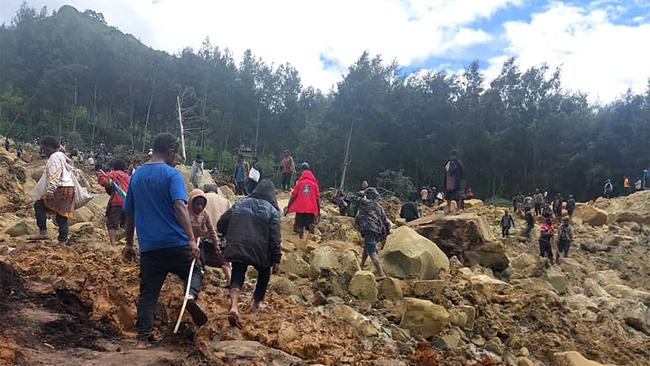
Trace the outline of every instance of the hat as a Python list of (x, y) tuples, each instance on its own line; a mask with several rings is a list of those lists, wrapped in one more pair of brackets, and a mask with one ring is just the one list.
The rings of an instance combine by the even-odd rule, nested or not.
[(302, 170), (310, 170), (310, 167), (308, 163), (306, 162), (302, 162), (299, 167), (301, 171)]

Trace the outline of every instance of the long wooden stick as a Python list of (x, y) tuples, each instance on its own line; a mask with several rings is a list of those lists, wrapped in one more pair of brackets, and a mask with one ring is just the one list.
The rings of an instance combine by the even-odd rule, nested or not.
[[(175, 334), (177, 333), (185, 311), (187, 303), (191, 296), (189, 295), (191, 284), (196, 258), (193, 258), (190, 268), (186, 288), (182, 305), (181, 310), (176, 323), (173, 333)], [(200, 238), (197, 238), (197, 243), (200, 243)]]

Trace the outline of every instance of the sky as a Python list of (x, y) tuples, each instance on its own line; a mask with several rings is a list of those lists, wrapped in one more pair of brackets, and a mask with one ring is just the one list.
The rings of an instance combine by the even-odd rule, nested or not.
[[(499, 74), (503, 61), (514, 56), (522, 69), (547, 63), (550, 68), (562, 67), (562, 83), (567, 90), (586, 92), (593, 103), (608, 103), (628, 91), (644, 92), (650, 77), (650, 48), (646, 43), (650, 38), (650, 0), (551, 1), (545, 0), (200, 0), (30, 0), (28, 5), (39, 8), (46, 5), (52, 11), (67, 3), (80, 10), (91, 9), (103, 13), (108, 24), (134, 36), (153, 48), (175, 53), (186, 47), (199, 48), (207, 36), (214, 46), (230, 49), (237, 59), (248, 48), (267, 63), (277, 65), (288, 62), (300, 72), (303, 84), (330, 91), (365, 50), (389, 62), (395, 60), (408, 74), (430, 70), (462, 71), (472, 60), (478, 60), (489, 80)], [(9, 23), (23, 0), (0, 0), (0, 23)]]

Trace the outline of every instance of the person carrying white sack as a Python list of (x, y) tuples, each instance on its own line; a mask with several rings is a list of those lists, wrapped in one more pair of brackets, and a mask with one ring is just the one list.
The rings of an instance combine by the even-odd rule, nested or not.
[(51, 214), (55, 215), (55, 219), (59, 230), (58, 239), (59, 244), (66, 244), (68, 239), (69, 225), (68, 220), (74, 216), (75, 204), (75, 185), (72, 167), (72, 163), (69, 159), (63, 152), (59, 151), (60, 145), (59, 141), (55, 137), (47, 136), (40, 140), (41, 148), (41, 153), (48, 158), (45, 168), (44, 176), (41, 180), (45, 179), (44, 186), (45, 192), (40, 191), (36, 193), (37, 197), (33, 197), (36, 201), (34, 205), (37, 225), (39, 229), (39, 235), (28, 238), (31, 240), (43, 240), (48, 239), (47, 232), (47, 215)]

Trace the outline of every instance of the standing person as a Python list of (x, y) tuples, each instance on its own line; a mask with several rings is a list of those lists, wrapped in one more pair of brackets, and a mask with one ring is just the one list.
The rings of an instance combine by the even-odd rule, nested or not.
[(541, 215), (542, 207), (542, 206), (544, 202), (544, 197), (542, 193), (541, 193), (539, 189), (536, 189), (536, 193), (533, 195), (533, 199), (535, 216), (537, 216)]
[(39, 235), (29, 238), (29, 240), (43, 240), (47, 239), (47, 214), (54, 214), (59, 233), (58, 236), (58, 243), (62, 245), (66, 244), (68, 238), (69, 226), (69, 219), (74, 216), (74, 204), (75, 192), (72, 163), (64, 153), (59, 150), (60, 145), (58, 140), (51, 136), (46, 136), (41, 139), (41, 153), (48, 158), (45, 168), (44, 175), (46, 182), (46, 194), (36, 201), (34, 206), (37, 224), (39, 231)]
[(23, 151), (22, 146), (20, 145), (18, 145), (16, 149), (16, 155), (18, 159), (20, 159), (22, 155)]
[(471, 187), (469, 187), (466, 192), (466, 195), (465, 195), (468, 200), (473, 199), (474, 197), (474, 193)]
[(629, 178), (626, 175), (624, 178), (623, 184), (624, 190), (627, 193), (625, 194), (630, 194), (632, 191)]
[(564, 218), (562, 224), (558, 230), (558, 245), (556, 258), (556, 262), (560, 263), (559, 262), (561, 254), (564, 253), (564, 258), (568, 257), (569, 250), (573, 239), (573, 230), (569, 222), (569, 218)]
[(513, 195), (512, 202), (513, 210), (515, 214), (519, 211), (519, 194), (514, 196)]
[(360, 181), (360, 185), (359, 187), (360, 191), (362, 191), (369, 187), (369, 184), (367, 180), (363, 179)]
[(292, 157), (288, 149), (283, 152), (283, 158), (280, 164), (282, 176), (282, 186), (284, 192), (289, 192), (291, 186), (291, 182), (293, 175), (296, 171), (294, 159)]
[(114, 188), (113, 183), (117, 184), (123, 192), (128, 192), (130, 177), (127, 173), (128, 165), (123, 159), (116, 158), (111, 163), (111, 172), (105, 173), (101, 170), (96, 172), (98, 183), (105, 188), (106, 192), (111, 197), (106, 208), (106, 227), (108, 231), (109, 239), (111, 245), (117, 245), (117, 233), (119, 228), (125, 228), (125, 215), (122, 210), (124, 203), (124, 199), (118, 191)]
[(607, 179), (607, 180), (604, 186), (604, 194), (605, 198), (610, 198), (612, 197), (613, 189), (613, 184), (612, 184), (610, 179)]
[(219, 239), (216, 230), (216, 222), (212, 217), (207, 208), (209, 202), (207, 194), (199, 189), (194, 189), (189, 195), (188, 209), (194, 237), (201, 238), (201, 243), (199, 243), (202, 253), (206, 254), (202, 259), (203, 265), (206, 265), (206, 260), (210, 260), (210, 265), (222, 268), (226, 282), (229, 286), (231, 279), (231, 269), (222, 252)]
[(411, 193), (408, 198), (407, 202), (403, 204), (400, 210), (400, 217), (405, 219), (406, 223), (417, 219), (420, 217), (420, 210), (419, 210), (416, 202), (417, 198), (417, 193)]
[(566, 205), (569, 218), (572, 219), (572, 216), (576, 206), (576, 202), (573, 195), (569, 195), (569, 199), (567, 201), (567, 205)]
[(419, 194), (420, 202), (422, 205), (426, 205), (428, 201), (430, 193), (429, 189), (426, 187), (422, 187)]
[(551, 244), (554, 233), (554, 229), (552, 225), (552, 218), (546, 218), (544, 223), (540, 226), (540, 236), (539, 241), (540, 257), (547, 257), (552, 265), (553, 263), (553, 253)]
[(464, 176), (463, 166), (462, 162), (458, 158), (458, 154), (457, 150), (450, 150), (449, 159), (444, 166), (445, 174), (445, 183), (447, 203), (447, 213), (451, 213), (451, 202), (455, 201), (457, 206), (457, 210), (461, 209), (462, 190), (461, 189), (462, 184), (461, 182)]
[(505, 210), (504, 214), (502, 217), (500, 222), (502, 231), (502, 237), (505, 238), (509, 238), (509, 232), (511, 227), (514, 227), (514, 221), (513, 217), (509, 214), (507, 210)]
[(258, 183), (262, 178), (263, 172), (261, 165), (259, 162), (257, 157), (253, 157), (252, 161), (252, 165), (247, 178), (247, 191), (250, 192), (254, 191)]
[(201, 155), (196, 155), (195, 159), (192, 165), (190, 177), (190, 180), (194, 188), (199, 188), (199, 186), (203, 176), (204, 167), (204, 163)]
[(554, 213), (557, 218), (561, 220), (562, 215), (563, 201), (562, 197), (560, 193), (557, 193), (557, 194), (552, 204)]
[(359, 208), (355, 220), (356, 227), (364, 239), (364, 250), (361, 263), (361, 268), (363, 268), (369, 256), (379, 276), (377, 279), (380, 280), (386, 277), (377, 254), (377, 243), (383, 241), (390, 234), (390, 223), (385, 212), (378, 202), (381, 197), (375, 188), (370, 187), (365, 190), (365, 198), (360, 199)]
[(92, 155), (93, 154), (89, 154), (89, 156), (86, 164), (88, 169), (94, 169), (95, 164), (95, 160)]
[[(154, 313), (161, 288), (168, 273), (176, 274), (187, 287), (188, 273), (193, 259), (200, 259), (200, 251), (193, 233), (187, 206), (187, 195), (182, 174), (172, 167), (176, 159), (178, 147), (177, 139), (172, 134), (161, 134), (156, 137), (153, 144), (153, 155), (151, 160), (141, 166), (131, 178), (130, 185), (123, 208), (126, 215), (126, 244), (123, 250), (123, 259), (127, 262), (133, 261), (138, 254), (134, 246), (134, 233), (137, 229), (140, 255), (140, 290), (137, 308), (137, 327), (139, 346), (144, 347), (153, 340), (152, 331)], [(203, 277), (203, 270), (200, 260), (196, 260), (190, 284), (190, 299), (187, 304), (187, 308), (196, 326), (203, 326), (207, 321), (207, 317), (195, 301), (200, 290)]]
[(635, 191), (639, 191), (642, 190), (642, 180), (640, 177), (636, 179), (635, 186)]
[(10, 146), (10, 142), (8, 137), (5, 138), (4, 146), (6, 151), (9, 152)]
[(544, 220), (545, 221), (550, 218), (552, 219), (553, 213), (553, 212), (550, 205), (549, 204), (545, 202), (542, 211), (542, 216)]
[(320, 192), (319, 183), (311, 171), (308, 163), (304, 162), (299, 166), (302, 172), (300, 177), (294, 187), (287, 208), (287, 212), (296, 212), (294, 230), (302, 240), (304, 236), (304, 228), (312, 232), (318, 216), (320, 212)]
[(524, 217), (526, 222), (526, 229), (524, 233), (524, 234), (527, 238), (530, 237), (530, 232), (534, 229), (535, 221), (533, 215), (530, 210), (526, 210), (525, 213)]
[(250, 165), (246, 162), (242, 153), (238, 153), (235, 167), (234, 178), (236, 186), (236, 195), (247, 195), (247, 193), (245, 185), (246, 179), (249, 175)]
[(648, 187), (648, 182), (650, 179), (650, 171), (649, 169), (645, 169), (643, 170), (642, 181), (642, 189), (647, 189)]
[(532, 195), (528, 194), (524, 197), (523, 204), (525, 210), (526, 208), (532, 210), (534, 207), (533, 199)]
[(226, 236), (225, 258), (232, 263), (232, 278), (230, 286), (230, 296), (231, 304), (228, 316), (229, 323), (233, 326), (241, 328), (239, 309), (239, 298), (248, 266), (253, 266), (258, 273), (257, 281), (253, 297), (252, 309), (256, 311), (264, 309), (263, 302), (271, 274), (276, 272), (281, 259), (281, 251), (280, 214), (275, 194), (275, 188), (269, 180), (262, 180), (250, 196), (239, 201), (221, 217), (217, 225), (219, 233)]

